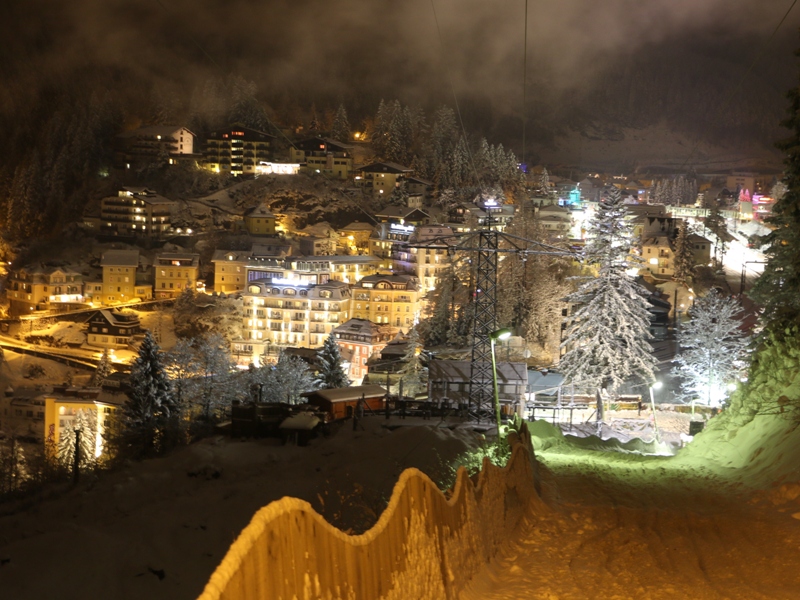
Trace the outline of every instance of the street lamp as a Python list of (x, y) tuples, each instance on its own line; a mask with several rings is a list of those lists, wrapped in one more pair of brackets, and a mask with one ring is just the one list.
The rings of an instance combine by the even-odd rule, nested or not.
[(661, 381), (656, 381), (649, 387), (649, 391), (651, 403), (651, 408), (653, 416), (653, 421), (656, 440), (660, 442), (660, 435), (658, 429), (656, 416), (656, 412), (654, 400), (654, 389), (660, 389), (663, 385)]
[(497, 429), (498, 441), (501, 437), (501, 421), (499, 397), (497, 378), (496, 358), (495, 351), (495, 345), (497, 340), (506, 340), (513, 334), (509, 328), (503, 328), (493, 332), (489, 335), (491, 346), (492, 369), (493, 379), (493, 398)]

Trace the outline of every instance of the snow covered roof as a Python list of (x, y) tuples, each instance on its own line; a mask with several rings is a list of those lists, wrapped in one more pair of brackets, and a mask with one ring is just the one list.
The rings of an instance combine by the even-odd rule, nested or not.
[(244, 216), (256, 217), (263, 218), (275, 218), (275, 216), (269, 209), (266, 204), (262, 202), (262, 203), (255, 207), (250, 208), (244, 211)]
[(394, 162), (386, 162), (380, 162), (374, 163), (361, 167), (360, 170), (364, 172), (377, 172), (397, 174), (410, 173), (414, 170)]
[(119, 266), (138, 267), (139, 263), (139, 250), (109, 250), (105, 252), (104, 251), (101, 262), (101, 266)]
[[(443, 360), (432, 360), (429, 364), (429, 380), (456, 382), (469, 382), (471, 378), (471, 361)], [(525, 363), (503, 362), (497, 362), (497, 369), (498, 381), (504, 383), (512, 382), (527, 385), (528, 380), (527, 367)]]
[(366, 231), (371, 232), (375, 229), (375, 225), (368, 223), (356, 221), (346, 226), (339, 229), (339, 230), (344, 232), (349, 231)]
[(122, 133), (117, 136), (121, 138), (144, 137), (157, 137), (155, 136), (171, 137), (182, 130), (184, 130), (193, 135), (195, 135), (185, 127), (176, 125), (164, 125), (162, 126), (150, 126), (142, 127), (132, 131)]
[(340, 388), (317, 390), (300, 394), (305, 397), (318, 397), (326, 400), (330, 402), (335, 402), (352, 401), (360, 399), (362, 396), (366, 398), (373, 398), (382, 396), (386, 394), (386, 390), (382, 386), (375, 384), (355, 386)]

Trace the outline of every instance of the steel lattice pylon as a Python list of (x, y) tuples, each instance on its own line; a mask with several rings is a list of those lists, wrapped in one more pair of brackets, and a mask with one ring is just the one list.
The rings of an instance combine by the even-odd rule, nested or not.
[(496, 314), (497, 300), (497, 273), (500, 254), (572, 256), (572, 251), (495, 230), (491, 217), (483, 224), (484, 228), (466, 233), (451, 234), (428, 239), (425, 243), (404, 243), (406, 247), (417, 248), (447, 247), (449, 254), (464, 252), (476, 257), (473, 303), (474, 312), (472, 332), (473, 336), (470, 375), (470, 413), (479, 420), (485, 417), (489, 420), (494, 419), (493, 402), (493, 385), (490, 336), (497, 328)]
[(496, 328), (497, 284), (497, 276), (499, 241), (499, 232), (492, 230), (482, 230), (477, 233), (478, 240), (474, 305), (473, 338), (470, 379), (470, 410), (475, 412), (479, 419), (484, 415), (492, 415), (493, 395), (493, 384), (490, 335)]

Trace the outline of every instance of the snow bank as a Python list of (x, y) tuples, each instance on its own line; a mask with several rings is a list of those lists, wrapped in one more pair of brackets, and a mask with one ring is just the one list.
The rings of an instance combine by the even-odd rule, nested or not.
[(457, 597), (470, 575), (487, 563), (531, 508), (542, 506), (535, 489), (532, 446), (526, 430), (521, 440), (514, 435), (512, 456), (506, 468), (496, 468), (486, 460), (475, 486), (462, 468), (459, 472), (452, 496), (448, 500), (427, 476), (413, 468), (403, 471), (388, 506), (375, 526), (361, 536), (349, 536), (328, 524), (308, 503), (287, 497), (261, 509), (232, 546), (201, 596), (202, 600), (261, 598), (285, 599), (346, 598), (440, 599)]
[(720, 415), (710, 420), (704, 431), (696, 436), (693, 442), (675, 458), (683, 465), (702, 464), (717, 474), (747, 486), (758, 488), (800, 479), (800, 434), (797, 430), (800, 420), (800, 340), (795, 329), (777, 338), (773, 336), (760, 347), (746, 385), (732, 395), (731, 406)]

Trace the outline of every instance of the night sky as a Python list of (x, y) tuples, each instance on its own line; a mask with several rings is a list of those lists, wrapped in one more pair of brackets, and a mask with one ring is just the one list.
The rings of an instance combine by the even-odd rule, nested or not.
[[(0, 114), (7, 124), (15, 122), (43, 92), (75, 83), (77, 74), (95, 73), (91, 86), (123, 87), (130, 95), (175, 97), (183, 105), (205, 80), (236, 74), (257, 83), (259, 98), (285, 117), (290, 105), (328, 107), (343, 101), (357, 118), (373, 114), (380, 98), (390, 98), (430, 108), (453, 101), (448, 81), (452, 80), (468, 126), (513, 145), (521, 115), (524, 0), (493, 2), (482, 0), (337, 1), (287, 0), (81, 0), (56, 4), (46, 0), (15, 1), (6, 8), (2, 26)], [(639, 127), (664, 115), (689, 131), (715, 118), (713, 109), (725, 101), (789, 6), (792, 0), (552, 0), (528, 3), (528, 115), (531, 131), (545, 138), (565, 127), (578, 127), (598, 120)], [(793, 10), (740, 90), (730, 102), (732, 113), (711, 126), (713, 136), (732, 130), (771, 144), (785, 105), (783, 93), (797, 79), (792, 51), (796, 45), (800, 8)], [(442, 37), (437, 34), (434, 5)]]

